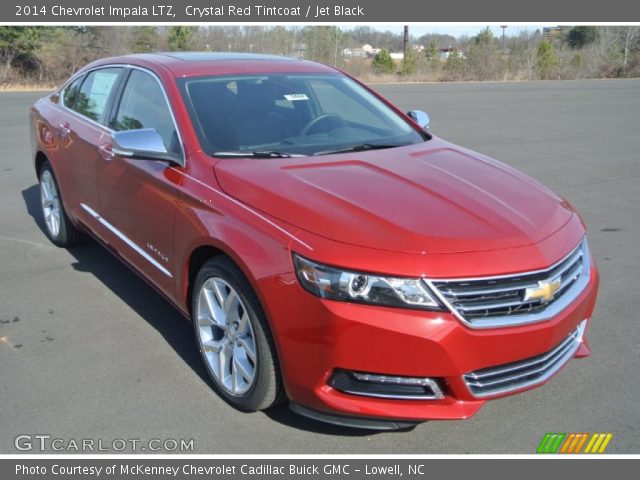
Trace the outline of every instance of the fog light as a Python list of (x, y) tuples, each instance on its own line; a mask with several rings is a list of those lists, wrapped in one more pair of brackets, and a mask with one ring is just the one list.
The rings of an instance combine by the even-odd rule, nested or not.
[(428, 400), (443, 399), (444, 395), (440, 386), (435, 379), (426, 377), (416, 377), (394, 376), (342, 370), (336, 370), (329, 381), (329, 385), (339, 391), (350, 394), (382, 398)]

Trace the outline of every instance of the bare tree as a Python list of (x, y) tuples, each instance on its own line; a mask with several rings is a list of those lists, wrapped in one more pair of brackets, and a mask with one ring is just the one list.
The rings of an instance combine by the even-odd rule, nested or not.
[(628, 66), (631, 48), (637, 44), (639, 37), (640, 31), (640, 27), (636, 25), (633, 26), (621, 27), (621, 31), (620, 33), (623, 52), (622, 71), (622, 76), (625, 76), (627, 72), (627, 66)]

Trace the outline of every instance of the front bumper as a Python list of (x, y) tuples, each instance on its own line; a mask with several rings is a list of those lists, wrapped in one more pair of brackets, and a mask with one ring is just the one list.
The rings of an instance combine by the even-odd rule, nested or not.
[[(549, 320), (536, 324), (490, 329), (471, 329), (449, 312), (429, 312), (387, 308), (324, 300), (314, 297), (299, 286), (293, 273), (267, 279), (262, 286), (264, 298), (269, 298), (268, 312), (271, 321), (276, 323), (274, 330), (280, 358), (285, 389), (290, 400), (305, 410), (339, 418), (358, 417), (376, 420), (394, 420), (403, 424), (433, 419), (464, 419), (472, 416), (487, 400), (524, 391), (542, 385), (571, 358), (590, 355), (586, 334), (594, 307), (599, 280), (597, 271), (592, 264), (589, 283), (568, 307)], [(550, 374), (511, 390), (483, 396), (474, 395), (463, 378), (467, 374), (543, 355), (561, 344), (582, 325), (580, 344)], [(329, 386), (329, 380), (336, 369), (400, 376), (436, 378), (443, 389), (444, 399), (430, 400), (376, 398), (344, 393)]]

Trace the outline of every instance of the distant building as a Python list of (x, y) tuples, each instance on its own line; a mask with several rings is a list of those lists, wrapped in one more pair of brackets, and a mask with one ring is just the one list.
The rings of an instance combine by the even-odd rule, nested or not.
[(365, 58), (369, 56), (367, 52), (360, 48), (345, 48), (343, 51), (343, 55), (347, 57), (356, 57)]
[(441, 61), (445, 61), (450, 57), (454, 55), (458, 55), (461, 58), (466, 58), (463, 50), (458, 48), (452, 47), (449, 47), (445, 48), (440, 48), (439, 51), (439, 58)]
[(343, 50), (343, 55), (349, 57), (358, 57), (367, 58), (374, 57), (382, 50), (379, 48), (375, 48), (368, 44), (364, 44), (359, 48), (347, 48)]
[(556, 26), (554, 27), (544, 27), (542, 35), (544, 39), (551, 40), (562, 38), (566, 33), (574, 27), (570, 26)]
[(366, 44), (361, 47), (369, 56), (374, 56), (378, 54), (381, 50), (380, 48), (375, 48), (368, 44)]
[[(358, 48), (345, 48), (342, 52), (345, 57), (368, 58), (373, 58), (383, 49), (374, 47), (369, 44), (365, 44)], [(395, 60), (400, 61), (404, 59), (404, 52), (390, 52), (391, 58)], [(411, 49), (416, 52), (424, 52), (425, 48), (423, 45), (411, 45)]]

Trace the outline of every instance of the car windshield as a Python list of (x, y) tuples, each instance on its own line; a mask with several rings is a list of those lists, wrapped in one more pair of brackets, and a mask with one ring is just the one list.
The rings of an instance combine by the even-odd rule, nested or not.
[(264, 74), (256, 75), (195, 77), (179, 79), (179, 84), (202, 146), (209, 155), (221, 157), (250, 156), (262, 158), (315, 155), (395, 147), (423, 142), (431, 137), (426, 133), (421, 133), (379, 99), (350, 78), (339, 74)]

